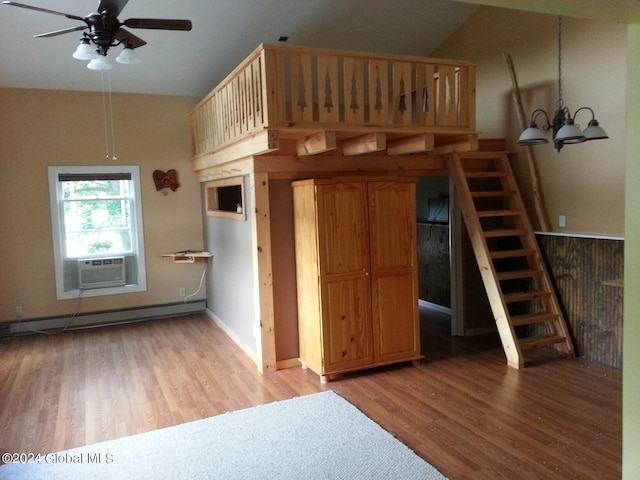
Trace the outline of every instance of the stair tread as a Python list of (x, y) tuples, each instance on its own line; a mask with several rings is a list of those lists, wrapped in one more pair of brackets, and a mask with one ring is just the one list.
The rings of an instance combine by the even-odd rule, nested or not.
[(517, 193), (513, 190), (505, 190), (489, 191), (483, 190), (481, 191), (471, 191), (470, 193), (472, 197), (490, 197), (509, 196), (513, 196)]
[(550, 334), (548, 335), (519, 338), (518, 340), (521, 350), (527, 350), (549, 346), (554, 344), (563, 343), (566, 341), (566, 338), (562, 336), (554, 334)]
[(494, 230), (487, 230), (483, 231), (484, 236), (487, 238), (503, 237), (516, 236), (520, 236), (528, 234), (530, 230), (524, 229), (496, 229)]
[(547, 312), (541, 312), (537, 313), (534, 313), (518, 315), (514, 315), (510, 317), (511, 324), (514, 326), (520, 326), (531, 325), (549, 322), (556, 321), (560, 318), (557, 313)]
[(513, 270), (507, 271), (497, 272), (497, 278), (500, 280), (508, 280), (517, 279), (532, 278), (537, 276), (541, 276), (544, 272), (541, 270), (527, 269), (522, 270)]
[(506, 303), (511, 303), (521, 301), (529, 301), (546, 297), (550, 296), (552, 292), (540, 290), (530, 290), (532, 291), (515, 292), (511, 293), (507, 293), (503, 295)]
[(486, 218), (487, 217), (496, 217), (513, 216), (517, 216), (523, 213), (519, 210), (510, 209), (508, 210), (493, 210), (477, 211), (478, 217)]
[(503, 178), (508, 176), (507, 172), (501, 171), (497, 171), (493, 170), (491, 171), (465, 171), (465, 176), (468, 178)]
[(494, 251), (490, 252), (490, 257), (494, 259), (512, 258), (532, 256), (536, 254), (536, 250), (532, 249), (516, 249), (514, 250), (502, 250)]

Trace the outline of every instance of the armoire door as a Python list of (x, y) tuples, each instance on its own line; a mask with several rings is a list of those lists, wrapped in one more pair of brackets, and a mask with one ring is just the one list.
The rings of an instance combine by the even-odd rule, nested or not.
[(369, 197), (372, 292), (373, 335), (375, 363), (383, 363), (418, 356), (420, 351), (418, 308), (417, 252), (416, 225), (415, 184), (411, 182), (390, 182), (383, 181), (368, 183)]
[(347, 182), (317, 186), (318, 255), (320, 264), (320, 294), (322, 298), (322, 332), (324, 348), (324, 365), (323, 369), (326, 373), (370, 365), (373, 361), (370, 303), (369, 248), (369, 238), (366, 184), (361, 182)]

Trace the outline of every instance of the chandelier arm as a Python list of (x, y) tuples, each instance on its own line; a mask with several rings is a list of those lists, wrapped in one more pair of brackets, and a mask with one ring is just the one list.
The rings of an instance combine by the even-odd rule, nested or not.
[(578, 108), (574, 114), (573, 119), (575, 120), (576, 117), (579, 111), (580, 112), (582, 110), (588, 110), (590, 111), (592, 116), (592, 120), (595, 120), (595, 112), (589, 107), (585, 107), (587, 106)]
[(539, 109), (534, 110), (531, 115), (530, 127), (531, 126), (537, 126), (536, 120), (538, 116), (543, 115), (544, 115), (546, 122), (547, 123), (541, 127), (545, 130), (549, 130), (550, 127), (551, 129), (549, 116), (545, 110), (539, 108)]

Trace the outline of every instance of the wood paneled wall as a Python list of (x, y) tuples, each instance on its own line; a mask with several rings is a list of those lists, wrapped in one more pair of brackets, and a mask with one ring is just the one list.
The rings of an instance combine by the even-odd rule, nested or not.
[(418, 223), (417, 228), (418, 251), (419, 293), (419, 299), (449, 308), (451, 307), (450, 276), (449, 231), (449, 226), (445, 225), (426, 223)]
[(548, 267), (573, 337), (578, 355), (599, 363), (619, 369), (622, 367), (622, 332), (623, 288), (607, 284), (610, 280), (623, 278), (623, 261), (624, 241), (604, 239), (548, 235), (538, 235), (537, 239)]

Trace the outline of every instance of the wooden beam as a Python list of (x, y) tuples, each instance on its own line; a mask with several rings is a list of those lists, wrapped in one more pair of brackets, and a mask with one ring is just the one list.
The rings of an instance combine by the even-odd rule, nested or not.
[(212, 180), (239, 176), (253, 173), (254, 169), (254, 157), (249, 157), (239, 160), (226, 163), (222, 165), (214, 166), (203, 169), (196, 172), (197, 177), (200, 182), (204, 182)]
[(275, 344), (272, 262), (271, 251), (270, 208), (269, 195), (269, 182), (268, 177), (265, 173), (249, 174), (250, 190), (250, 201), (249, 205), (253, 206), (255, 216), (252, 220), (252, 240), (254, 248), (254, 255), (253, 259), (255, 275), (254, 276), (254, 287), (257, 316), (254, 320), (257, 331), (257, 351), (258, 369), (261, 373), (272, 372), (277, 369)]
[(386, 148), (386, 134), (379, 132), (374, 132), (360, 136), (348, 139), (343, 142), (343, 154), (346, 156), (358, 155), (385, 150)]
[(267, 173), (270, 179), (296, 179), (323, 176), (366, 174), (385, 175), (389, 174), (405, 176), (448, 176), (448, 171), (444, 157), (417, 154), (409, 156), (363, 155), (355, 157), (346, 157), (338, 155), (331, 155), (300, 157), (293, 155), (269, 155), (254, 157), (255, 172)]
[(434, 150), (430, 153), (438, 155), (442, 155), (454, 152), (477, 151), (478, 149), (478, 134), (464, 134), (466, 135), (443, 137), (441, 143), (435, 146)]
[(433, 150), (435, 145), (434, 134), (418, 134), (420, 135), (415, 135), (393, 140), (388, 142), (387, 155), (400, 155), (427, 152)]
[(192, 161), (192, 171), (199, 171), (211, 167), (221, 165), (225, 163), (255, 155), (259, 155), (279, 149), (280, 143), (279, 130), (264, 130), (253, 134), (249, 135), (241, 140), (236, 141), (228, 145), (220, 147), (213, 152), (207, 153), (194, 158)]
[(302, 156), (313, 155), (336, 149), (336, 133), (332, 131), (321, 131), (298, 140), (296, 146), (297, 155)]

